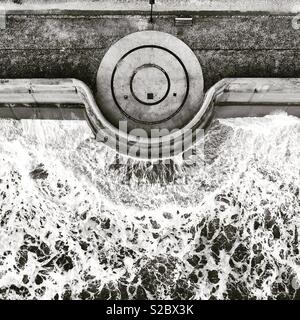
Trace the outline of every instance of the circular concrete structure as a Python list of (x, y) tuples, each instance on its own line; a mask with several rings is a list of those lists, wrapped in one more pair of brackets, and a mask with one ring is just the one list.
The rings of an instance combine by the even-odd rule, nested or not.
[(178, 38), (166, 33), (154, 31), (143, 31), (128, 35), (112, 46), (107, 52), (101, 63), (97, 77), (97, 102), (106, 119), (118, 129), (120, 121), (127, 121), (127, 133), (134, 129), (144, 129), (150, 138), (152, 129), (161, 129), (168, 130), (181, 129), (191, 121), (201, 106), (203, 95), (203, 79), (201, 67), (196, 57), (190, 48)]

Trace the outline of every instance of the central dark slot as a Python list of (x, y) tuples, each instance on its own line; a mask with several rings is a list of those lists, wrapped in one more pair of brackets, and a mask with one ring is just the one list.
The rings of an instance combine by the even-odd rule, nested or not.
[(149, 100), (153, 100), (154, 98), (154, 94), (152, 93), (148, 93), (147, 96), (148, 101)]

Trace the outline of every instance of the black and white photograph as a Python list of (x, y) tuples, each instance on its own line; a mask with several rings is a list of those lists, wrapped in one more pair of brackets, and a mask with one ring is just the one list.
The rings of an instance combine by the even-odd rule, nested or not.
[[(120, 315), (124, 319), (163, 315), (182, 315), (187, 319), (196, 313), (195, 304), (200, 301), (267, 300), (300, 300), (300, 0), (0, 0), (0, 301), (94, 300), (108, 302), (103, 313), (108, 320)], [(147, 302), (147, 309), (140, 306), (141, 301)]]

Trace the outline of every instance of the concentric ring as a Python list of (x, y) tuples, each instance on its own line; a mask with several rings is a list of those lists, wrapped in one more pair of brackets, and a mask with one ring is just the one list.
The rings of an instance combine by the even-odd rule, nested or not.
[(121, 123), (126, 122), (126, 126), (120, 129), (129, 133), (141, 129), (146, 132), (146, 137), (152, 137), (152, 130), (159, 130), (158, 136), (162, 137), (174, 130), (180, 130), (188, 124), (198, 112), (203, 98), (203, 77), (201, 67), (197, 58), (191, 49), (183, 42), (170, 34), (154, 31), (142, 31), (123, 37), (109, 49), (103, 58), (97, 74), (97, 102), (100, 110), (106, 118), (115, 128), (119, 129)]
[[(165, 122), (173, 118), (183, 107), (186, 101), (189, 91), (189, 76), (187, 70), (185, 66), (178, 56), (174, 53), (166, 48), (160, 46), (154, 45), (144, 45), (135, 48), (129, 51), (120, 58), (113, 71), (111, 79), (111, 89), (112, 95), (116, 105), (123, 114), (129, 119), (138, 123), (146, 124), (151, 125), (160, 124)], [(115, 75), (119, 67), (124, 59), (134, 52), (143, 49), (147, 48), (163, 50), (175, 58), (179, 63), (184, 71), (186, 84), (186, 90), (182, 101), (179, 107), (171, 114), (163, 118), (156, 121), (147, 121), (138, 119), (127, 112), (121, 106), (115, 94), (114, 85)], [(136, 100), (143, 104), (145, 103), (140, 101), (135, 97)], [(160, 101), (161, 102), (165, 99), (167, 95)], [(169, 80), (170, 79), (167, 73), (165, 72)], [(150, 105), (156, 105), (154, 104), (147, 104)], [(164, 69), (160, 67), (160, 65), (159, 68)], [(141, 68), (142, 66), (138, 67)]]
[[(130, 89), (131, 93), (136, 100), (142, 104), (152, 106), (152, 105), (156, 105), (162, 102), (168, 96), (170, 89), (170, 79), (167, 72), (162, 68), (157, 65), (153, 64), (146, 64), (137, 68), (133, 73), (130, 80)], [(135, 79), (140, 70), (143, 70), (147, 68), (153, 68), (159, 70), (164, 75), (167, 82), (167, 88), (165, 93), (161, 98), (154, 102), (148, 102), (141, 99), (137, 96), (134, 90), (133, 85)]]

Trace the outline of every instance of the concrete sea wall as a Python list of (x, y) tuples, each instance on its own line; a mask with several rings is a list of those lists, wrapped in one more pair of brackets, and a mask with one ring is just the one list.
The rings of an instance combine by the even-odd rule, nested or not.
[[(7, 9), (2, 17), (5, 21), (0, 31), (0, 78), (56, 77), (73, 77), (83, 80), (94, 89), (97, 70), (102, 58), (109, 47), (115, 42), (127, 34), (142, 30), (157, 30), (170, 33), (181, 39), (191, 47), (202, 64), (206, 89), (224, 77), (300, 77), (299, 59), (300, 55), (300, 30), (295, 29), (296, 16), (290, 3), (290, 9), (284, 6), (285, 1), (266, 1), (271, 5), (278, 5), (269, 11), (251, 10), (246, 11), (226, 10), (215, 11), (217, 4), (210, 10), (198, 10), (198, 6), (187, 5), (187, 1), (180, 1), (179, 7), (185, 5), (185, 10), (156, 10), (153, 24), (149, 23), (149, 10), (125, 10), (127, 1), (123, 1), (124, 10), (100, 9), (79, 7), (54, 9), (48, 7), (36, 9), (30, 7), (35, 1), (24, 1), (21, 6), (10, 1), (3, 7)], [(193, 18), (193, 24), (189, 26), (175, 26), (174, 20), (177, 16)], [(225, 1), (214, 1), (224, 5)], [(208, 5), (211, 1), (203, 1)], [(281, 2), (281, 10), (277, 9)]]

